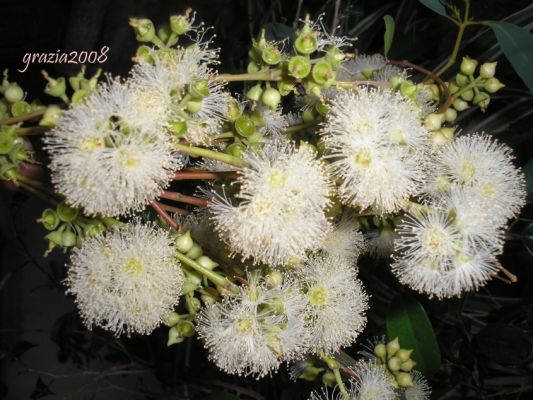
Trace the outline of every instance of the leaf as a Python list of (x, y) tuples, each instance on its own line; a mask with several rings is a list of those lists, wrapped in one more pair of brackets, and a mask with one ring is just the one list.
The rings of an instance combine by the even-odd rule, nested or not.
[(446, 10), (443, 4), (438, 0), (419, 0), (420, 4), (421, 3), (428, 8), (437, 13), (443, 16), (446, 16)]
[(395, 29), (395, 24), (394, 19), (388, 14), (383, 17), (383, 19), (385, 23), (384, 44), (384, 56), (387, 57), (387, 55), (391, 47), (394, 35)]
[(523, 171), (525, 175), (526, 181), (526, 187), (527, 199), (529, 203), (533, 202), (533, 158), (528, 161), (528, 163), (523, 167)]
[(490, 360), (505, 365), (520, 365), (526, 363), (533, 353), (533, 339), (517, 327), (509, 325), (499, 324), (492, 324), (483, 329), (476, 337), (478, 346), (480, 353)]
[(531, 92), (533, 92), (533, 34), (518, 26), (507, 22), (499, 21), (489, 21), (487, 24), (492, 28), (497, 40), (505, 55), (512, 65), (517, 73), (522, 79)]
[(441, 361), (440, 352), (433, 329), (425, 311), (418, 301), (407, 295), (398, 295), (393, 300), (389, 308), (387, 315), (387, 332), (389, 339), (399, 338), (401, 348), (413, 349), (412, 359), (417, 363), (416, 369), (420, 371), (425, 375), (429, 377), (439, 369)]

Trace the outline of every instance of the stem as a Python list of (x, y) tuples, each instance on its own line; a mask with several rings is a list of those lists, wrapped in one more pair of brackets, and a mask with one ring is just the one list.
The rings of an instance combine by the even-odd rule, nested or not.
[(234, 137), (234, 135), (233, 131), (229, 131), (216, 135), (212, 136), (212, 137), (214, 140), (230, 138)]
[(219, 82), (245, 81), (280, 81), (282, 78), (282, 71), (277, 69), (275, 70), (269, 70), (252, 73), (232, 74), (221, 74), (214, 78), (214, 81)]
[(14, 124), (19, 122), (23, 122), (23, 121), (35, 119), (42, 116), (45, 113), (46, 109), (42, 109), (44, 110), (39, 110), (21, 115), (19, 116), (6, 119), (0, 121), (0, 125)]
[(174, 147), (177, 150), (187, 154), (204, 157), (219, 161), (235, 166), (239, 167), (243, 167), (247, 165), (245, 161), (241, 159), (228, 154), (218, 152), (207, 149), (176, 143), (175, 142)]
[(384, 81), (364, 80), (355, 80), (353, 81), (336, 81), (332, 84), (335, 86), (347, 89), (353, 88), (357, 86), (364, 85), (366, 85), (378, 87), (387, 88), (391, 86), (389, 82)]
[(206, 171), (177, 171), (173, 179), (174, 181), (187, 180), (207, 180), (230, 179), (237, 179), (239, 176), (238, 172), (234, 171), (212, 171), (214, 172)]
[(208, 200), (192, 196), (186, 195), (176, 192), (169, 191), (165, 191), (159, 196), (162, 198), (188, 204), (204, 207), (208, 205)]
[(157, 201), (153, 200), (151, 202), (150, 200), (150, 205), (154, 210), (158, 214), (171, 226), (174, 230), (181, 231), (181, 226), (168, 215), (168, 214), (161, 206)]
[(235, 291), (237, 287), (226, 278), (219, 275), (208, 269), (203, 267), (194, 261), (183, 254), (178, 252), (174, 255), (183, 263), (203, 275), (213, 283), (217, 286), (220, 286), (231, 291)]
[(28, 127), (20, 128), (16, 130), (16, 134), (23, 137), (26, 136), (33, 136), (40, 135), (49, 130), (51, 128), (45, 127), (38, 126), (34, 127)]
[(27, 191), (39, 198), (49, 203), (55, 207), (58, 205), (58, 201), (52, 196), (39, 190), (36, 188), (28, 184), (21, 181), (18, 181), (16, 184)]
[(298, 124), (292, 125), (286, 128), (285, 131), (287, 133), (295, 132), (306, 128), (311, 127), (317, 124), (319, 122), (316, 119), (311, 121)]
[(337, 369), (333, 369), (333, 371), (337, 384), (338, 387), (343, 396), (346, 400), (350, 400), (350, 396), (342, 379), (339, 368), (335, 368)]
[(190, 213), (189, 211), (176, 207), (172, 206), (162, 203), (158, 203), (158, 204), (164, 211), (169, 212), (170, 212), (181, 215), (189, 215)]
[(510, 283), (516, 283), (518, 280), (517, 276), (513, 274), (505, 268), (497, 261), (496, 264), (497, 268), (510, 280)]
[(18, 175), (16, 179), (17, 183), (23, 183), (32, 187), (42, 192), (47, 194), (49, 196), (54, 198), (59, 197), (54, 191), (45, 185), (40, 181), (35, 180), (22, 175)]

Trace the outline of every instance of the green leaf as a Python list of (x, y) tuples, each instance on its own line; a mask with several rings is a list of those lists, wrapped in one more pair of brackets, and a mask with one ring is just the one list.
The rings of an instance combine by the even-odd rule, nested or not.
[(487, 24), (491, 27), (505, 55), (512, 65), (517, 73), (522, 79), (531, 92), (533, 92), (533, 34), (518, 26), (507, 22), (499, 21), (489, 21)]
[(387, 57), (387, 55), (391, 47), (394, 35), (395, 29), (395, 24), (394, 19), (388, 14), (383, 17), (383, 19), (385, 23), (384, 44), (384, 56)]
[(398, 295), (393, 300), (389, 307), (387, 315), (387, 334), (390, 340), (398, 337), (401, 348), (413, 349), (412, 359), (417, 363), (416, 369), (420, 371), (425, 375), (429, 377), (439, 369), (441, 361), (440, 352), (434, 332), (430, 322), (424, 309), (418, 301), (410, 296), (406, 295)]
[(446, 10), (443, 4), (438, 0), (419, 0), (420, 4), (421, 3), (428, 8), (441, 15), (446, 16)]
[(526, 190), (528, 203), (529, 203), (533, 202), (533, 158), (528, 161), (528, 163), (523, 167), (523, 171), (525, 175), (526, 181)]

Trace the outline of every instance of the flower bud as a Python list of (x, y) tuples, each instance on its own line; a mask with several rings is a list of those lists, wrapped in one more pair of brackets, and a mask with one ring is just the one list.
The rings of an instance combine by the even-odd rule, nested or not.
[(252, 61), (248, 63), (247, 68), (247, 73), (255, 73), (260, 71), (261, 67), (262, 66), (253, 61)]
[(332, 65), (327, 61), (323, 60), (318, 62), (313, 66), (311, 74), (314, 81), (320, 85), (324, 86), (328, 86), (332, 83), (335, 78), (336, 74), (333, 70)]
[(171, 34), (170, 27), (166, 26), (161, 26), (157, 31), (157, 35), (161, 41), (165, 42), (169, 39)]
[(148, 63), (149, 64), (154, 64), (155, 60), (152, 56), (152, 52), (151, 48), (145, 45), (142, 45), (138, 47), (136, 52), (135, 59), (140, 60), (141, 60)]
[(394, 356), (390, 358), (387, 363), (387, 366), (389, 370), (395, 372), (400, 370), (401, 362), (399, 358), (395, 356)]
[(449, 142), (451, 142), (453, 139), (455, 131), (455, 127), (442, 127), (439, 131), (442, 136)]
[(187, 232), (183, 234), (178, 236), (175, 241), (176, 247), (176, 249), (180, 252), (185, 254), (191, 250), (194, 244), (194, 242), (191, 237), (190, 230), (187, 231)]
[(61, 233), (61, 237), (62, 245), (65, 247), (71, 247), (76, 245), (76, 236), (69, 228)]
[(201, 266), (206, 269), (211, 270), (215, 269), (219, 264), (215, 262), (210, 258), (207, 256), (203, 255), (196, 259), (196, 262)]
[(466, 86), (469, 82), (469, 77), (463, 74), (459, 73), (456, 76), (455, 80), (456, 84), (460, 87)]
[(151, 20), (147, 19), (142, 19), (130, 18), (129, 23), (130, 26), (133, 27), (137, 40), (143, 42), (151, 42), (155, 37), (155, 28)]
[(60, 221), (56, 213), (53, 209), (48, 208), (43, 211), (43, 212), (40, 219), (39, 218), (38, 222), (42, 223), (45, 228), (46, 229), (51, 231), (55, 230), (58, 226), (60, 222)]
[(180, 343), (184, 341), (184, 337), (182, 337), (179, 331), (176, 327), (172, 327), (171, 329), (170, 327), (168, 334), (167, 347), (171, 346), (171, 345)]
[(332, 66), (336, 68), (340, 66), (341, 62), (344, 60), (345, 56), (344, 52), (342, 52), (339, 48), (332, 46), (327, 51), (325, 57), (327, 61), (331, 63)]
[(400, 372), (395, 375), (396, 381), (400, 387), (405, 388), (411, 387), (413, 386), (413, 382), (410, 374), (406, 372)]
[(24, 93), (22, 89), (19, 85), (15, 83), (10, 83), (6, 88), (4, 92), (4, 96), (7, 101), (11, 103), (15, 103), (15, 102), (23, 100), (24, 96)]
[(470, 75), (474, 74), (475, 71), (478, 64), (478, 61), (477, 61), (466, 56), (462, 58), (462, 61), (460, 66), (460, 70), (462, 74), (466, 75)]
[(322, 380), (323, 384), (330, 387), (334, 387), (336, 384), (336, 379), (334, 373), (330, 371), (326, 371), (322, 376)]
[(186, 110), (192, 113), (199, 113), (202, 108), (202, 102), (200, 99), (196, 99), (194, 100), (189, 100), (186, 104)]
[(386, 347), (387, 355), (390, 357), (394, 356), (399, 350), (400, 349), (399, 340), (397, 336), (394, 340), (390, 341), (386, 344)]
[(177, 136), (178, 137), (183, 136), (187, 131), (187, 124), (185, 121), (181, 120), (174, 120), (169, 122), (168, 127), (169, 132)]
[(188, 16), (191, 10), (187, 10), (186, 15), (174, 15), (170, 16), (170, 27), (172, 32), (178, 35), (183, 35), (187, 33), (191, 29), (191, 25)]
[(212, 294), (206, 293), (200, 295), (201, 299), (204, 304), (209, 305), (215, 304), (217, 300), (217, 297)]
[(177, 324), (177, 323), (180, 319), (181, 318), (180, 315), (175, 312), (170, 312), (163, 320), (163, 322), (166, 326), (171, 327)]
[(104, 224), (95, 221), (95, 222), (89, 224), (84, 227), (83, 232), (86, 237), (95, 237), (103, 233), (106, 229)]
[(254, 123), (250, 117), (246, 115), (243, 115), (237, 119), (234, 124), (236, 132), (240, 135), (244, 137), (246, 137), (250, 136), (255, 132), (256, 128), (255, 124)]
[(63, 113), (60, 107), (56, 105), (49, 105), (46, 109), (46, 110), (44, 114), (39, 123), (39, 126), (51, 127), (55, 126), (61, 117), (62, 117)]
[(203, 255), (203, 251), (199, 244), (198, 243), (194, 243), (190, 250), (184, 255), (189, 258), (195, 260)]
[(76, 219), (79, 213), (79, 211), (77, 208), (73, 208), (69, 206), (64, 202), (62, 202), (58, 204), (57, 209), (57, 214), (60, 219), (65, 222), (71, 222)]
[(235, 98), (231, 97), (228, 104), (228, 108), (227, 113), (226, 115), (228, 120), (232, 122), (236, 121), (241, 115), (242, 114), (241, 109), (238, 102)]
[(17, 101), (11, 105), (11, 112), (14, 118), (15, 117), (20, 116), (28, 113), (31, 112), (31, 108), (30, 104), (24, 101)]
[(0, 136), (0, 154), (9, 154), (11, 151), (15, 143), (15, 139), (12, 135), (8, 134), (4, 134), (4, 131)]
[(284, 80), (279, 82), (278, 83), (278, 89), (280, 93), (282, 96), (286, 96), (293, 91), (294, 87), (294, 83), (290, 81), (286, 80)]
[(236, 157), (241, 157), (245, 149), (241, 144), (237, 143), (232, 143), (234, 144), (229, 145), (226, 150), (227, 153)]
[(186, 300), (186, 306), (190, 314), (196, 314), (201, 308), (201, 303), (199, 299), (195, 297), (191, 296), (185, 296)]
[(260, 82), (249, 89), (245, 94), (247, 98), (254, 101), (258, 101), (261, 97), (261, 95), (263, 92)]
[(449, 107), (444, 114), (445, 116), (445, 121), (450, 122), (454, 122), (457, 117), (457, 111), (454, 109), (450, 107)]
[(495, 93), (505, 86), (505, 85), (500, 82), (497, 78), (489, 78), (484, 84), (484, 89), (489, 93)]
[(481, 92), (476, 94), (476, 95), (473, 99), (473, 103), (481, 108), (483, 112), (488, 106), (490, 102), (490, 97), (487, 93)]
[(444, 121), (445, 117), (443, 113), (430, 113), (432, 114), (428, 114), (424, 120), (424, 124), (427, 129), (431, 131), (435, 131), (439, 129)]
[(469, 106), (467, 102), (461, 99), (455, 99), (452, 104), (455, 109), (460, 112), (465, 110), (469, 108)]
[(400, 360), (402, 362), (409, 360), (413, 351), (414, 350), (408, 349), (400, 349), (396, 355)]
[(405, 372), (409, 372), (410, 371), (414, 368), (414, 364), (416, 364), (411, 360), (413, 359), (409, 359), (401, 363), (400, 369)]
[(458, 85), (453, 82), (452, 82), (448, 84), (448, 89), (450, 93), (450, 94), (454, 94), (458, 92), (460, 88), (459, 87)]
[(303, 32), (295, 38), (294, 47), (300, 54), (308, 55), (312, 53), (317, 50), (318, 46), (318, 42), (315, 33), (310, 30), (307, 32)]
[(467, 89), (469, 90), (462, 91), (460, 96), (463, 100), (467, 101), (471, 101), (472, 100), (474, 96), (474, 92), (473, 89)]
[(312, 365), (307, 365), (309, 366), (305, 367), (302, 373), (298, 378), (303, 379), (311, 382), (315, 380), (318, 376), (325, 369), (315, 367)]
[(384, 360), (385, 360), (387, 353), (387, 352), (385, 344), (381, 343), (378, 343), (374, 348), (374, 353), (379, 359)]
[(188, 320), (180, 319), (176, 325), (177, 330), (180, 332), (181, 336), (186, 337), (190, 337), (194, 335), (195, 331), (195, 330), (194, 326), (192, 322)]
[(484, 63), (480, 66), (479, 73), (481, 77), (486, 79), (494, 77), (496, 70), (497, 62), (491, 62), (489, 63)]
[(208, 81), (205, 79), (198, 79), (193, 82), (193, 83), (189, 85), (189, 93), (193, 98), (197, 99), (201, 99), (209, 95), (209, 88)]
[(415, 99), (417, 90), (416, 85), (412, 84), (414, 83), (408, 80), (406, 80), (400, 83), (400, 92), (404, 97), (412, 99)]
[(273, 110), (275, 110), (278, 106), (281, 100), (281, 95), (277, 89), (271, 87), (267, 87), (263, 92), (261, 97), (261, 101), (267, 106)]

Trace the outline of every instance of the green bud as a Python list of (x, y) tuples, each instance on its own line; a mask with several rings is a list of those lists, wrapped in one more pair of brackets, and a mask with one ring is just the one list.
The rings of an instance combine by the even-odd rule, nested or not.
[(46, 229), (51, 231), (55, 230), (58, 226), (60, 222), (60, 221), (56, 213), (53, 209), (48, 208), (43, 211), (43, 212), (40, 219), (39, 218), (38, 222), (42, 223), (45, 228)]
[(495, 93), (505, 86), (505, 85), (500, 82), (497, 78), (489, 78), (484, 84), (484, 89), (489, 93)]
[(450, 141), (446, 136), (442, 134), (440, 130), (438, 131), (431, 132), (431, 142), (436, 146), (441, 146), (450, 142)]
[(400, 372), (395, 375), (396, 381), (400, 387), (405, 388), (411, 387), (413, 386), (413, 382), (410, 374), (406, 372)]
[(494, 77), (496, 70), (497, 62), (491, 62), (489, 63), (484, 63), (480, 66), (479, 73), (481, 77), (486, 79)]
[(309, 80), (305, 83), (305, 88), (307, 93), (314, 96), (319, 97), (321, 96), (321, 87), (316, 82)]
[(54, 97), (61, 97), (65, 96), (66, 88), (66, 81), (64, 77), (61, 77), (57, 79), (50, 78), (48, 77), (47, 81), (48, 81), (44, 91), (47, 94)]
[(400, 92), (404, 97), (412, 99), (415, 99), (417, 90), (416, 85), (412, 82), (408, 80), (406, 80), (400, 83)]
[(185, 296), (186, 300), (186, 306), (190, 314), (196, 314), (201, 308), (201, 303), (199, 299), (195, 297), (191, 296)]
[(460, 66), (460, 70), (462, 74), (467, 75), (473, 75), (475, 71), (478, 64), (478, 61), (477, 61), (466, 56), (462, 58), (462, 61)]
[(155, 28), (151, 20), (147, 19), (142, 19), (130, 18), (129, 23), (130, 26), (133, 27), (137, 40), (143, 42), (151, 42), (155, 37)]
[(202, 256), (203, 255), (203, 251), (199, 244), (198, 243), (194, 243), (190, 250), (184, 255), (189, 258), (195, 260)]
[(235, 98), (231, 97), (229, 101), (227, 115), (227, 119), (232, 122), (236, 121), (241, 115), (242, 114), (241, 109), (238, 102)]
[(385, 344), (381, 343), (378, 343), (374, 348), (374, 353), (379, 359), (384, 360), (385, 360), (387, 353), (387, 352)]
[(247, 66), (247, 73), (255, 73), (260, 71), (261, 67), (260, 65), (253, 61), (250, 61)]
[(344, 52), (343, 52), (339, 49), (336, 47), (330, 47), (327, 51), (325, 57), (327, 61), (331, 63), (332, 66), (336, 68), (340, 66), (341, 62), (344, 60), (345, 56)]
[(12, 136), (14, 135), (6, 134), (2, 133), (1, 135), (0, 133), (0, 154), (9, 154), (11, 151), (15, 143), (15, 137)]
[(387, 366), (389, 370), (395, 372), (400, 370), (401, 362), (399, 358), (395, 356), (394, 356), (390, 358), (387, 363)]
[(441, 129), (440, 127), (439, 133), (445, 138), (447, 142), (449, 142), (453, 141), (455, 131), (455, 127), (442, 127)]
[(295, 38), (294, 47), (300, 54), (308, 55), (312, 53), (317, 50), (318, 46), (318, 42), (316, 36), (314, 32), (313, 31), (302, 33)]
[(65, 247), (71, 247), (76, 245), (76, 236), (69, 228), (61, 233), (61, 237), (62, 245)]
[(60, 107), (56, 105), (49, 105), (46, 109), (45, 113), (44, 114), (39, 123), (40, 126), (51, 127), (55, 126), (59, 120), (62, 116), (63, 113)]
[(402, 362), (409, 360), (413, 351), (414, 350), (408, 349), (400, 349), (396, 355), (400, 360)]
[(11, 107), (11, 112), (14, 118), (28, 113), (31, 112), (31, 108), (30, 104), (24, 101), (18, 101), (14, 103), (13, 103)]
[(174, 15), (170, 16), (170, 27), (173, 33), (179, 35), (183, 35), (187, 33), (187, 32), (191, 30), (191, 24), (188, 18), (190, 11), (188, 9), (185, 15)]
[(169, 122), (168, 129), (170, 132), (178, 137), (183, 136), (187, 131), (187, 124), (185, 121), (181, 120), (174, 120)]
[(278, 64), (281, 60), (282, 55), (279, 49), (274, 45), (268, 45), (262, 49), (261, 56), (262, 60), (267, 64), (270, 65), (274, 65)]
[(483, 112), (488, 106), (490, 102), (490, 97), (487, 93), (481, 92), (480, 92), (476, 94), (476, 95), (473, 99), (473, 103), (481, 108)]
[(89, 224), (84, 227), (83, 231), (85, 236), (88, 237), (95, 237), (103, 233), (106, 229), (104, 224), (100, 222), (94, 222)]
[(263, 92), (260, 82), (249, 89), (248, 90), (245, 94), (245, 96), (249, 99), (254, 101), (258, 101), (261, 97), (261, 95)]
[(303, 379), (311, 382), (315, 380), (318, 376), (325, 369), (321, 368), (317, 368), (312, 365), (307, 365), (309, 366), (305, 367), (302, 373), (298, 378)]
[(182, 319), (182, 320), (178, 321), (177, 325), (176, 326), (177, 329), (183, 337), (190, 337), (194, 335), (195, 331), (194, 325), (191, 321)]
[(453, 82), (452, 82), (448, 84), (448, 89), (450, 93), (450, 94), (454, 94), (460, 90), (459, 86)]
[(428, 87), (428, 88), (433, 100), (438, 100), (440, 97), (440, 88), (438, 85), (434, 84), (430, 84), (426, 86)]
[(142, 45), (138, 47), (136, 51), (135, 58), (141, 60), (150, 64), (154, 64), (155, 60), (152, 56), (152, 51), (150, 47), (145, 45)]
[(76, 90), (72, 95), (71, 100), (71, 104), (74, 105), (78, 104), (87, 96), (89, 92), (87, 90), (81, 89), (80, 90)]
[(166, 43), (168, 39), (169, 39), (171, 34), (170, 27), (168, 26), (161, 26), (157, 31), (157, 35), (161, 40), (162, 41)]
[(170, 327), (168, 334), (167, 347), (168, 347), (174, 344), (178, 344), (184, 341), (185, 338), (181, 336), (180, 332), (179, 331), (176, 327), (172, 327), (171, 329)]
[(311, 74), (314, 81), (320, 85), (324, 86), (328, 86), (334, 81), (336, 74), (333, 70), (332, 65), (327, 61), (323, 60), (318, 62), (313, 66)]
[(197, 99), (201, 99), (209, 95), (210, 92), (209, 89), (208, 81), (205, 79), (198, 79), (189, 85), (189, 93), (193, 98)]
[(402, 77), (396, 75), (389, 78), (389, 83), (394, 90), (398, 90), (400, 85), (403, 80)]
[(416, 364), (410, 359), (409, 359), (401, 363), (400, 369), (405, 372), (409, 372), (410, 371), (414, 368), (414, 364)]
[(468, 84), (470, 80), (468, 76), (467, 76), (463, 74), (459, 73), (456, 75), (455, 82), (456, 82), (458, 86), (462, 87), (467, 85)]
[(388, 357), (392, 357), (393, 356), (399, 351), (400, 347), (399, 343), (399, 339), (397, 336), (394, 340), (390, 341), (386, 344), (386, 349)]
[(202, 108), (202, 101), (199, 99), (195, 99), (197, 100), (189, 100), (186, 104), (186, 110), (192, 113), (199, 113)]
[(264, 142), (264, 138), (263, 136), (260, 132), (256, 131), (246, 139), (250, 145), (259, 144), (265, 143)]
[(58, 230), (56, 230), (49, 233), (45, 236), (45, 239), (49, 240), (52, 243), (58, 246), (63, 246), (62, 235), (62, 231)]
[(250, 117), (246, 115), (243, 115), (237, 119), (234, 124), (236, 132), (240, 135), (244, 137), (246, 137), (250, 136), (255, 132), (256, 128), (255, 124), (254, 123)]
[(227, 147), (226, 152), (229, 154), (240, 158), (245, 150), (244, 146), (243, 146), (239, 143), (233, 143)]
[(203, 303), (207, 305), (212, 305), (216, 303), (217, 299), (214, 295), (205, 293), (200, 296)]
[(336, 384), (336, 378), (333, 372), (329, 371), (326, 371), (322, 376), (322, 380), (323, 384), (330, 387), (334, 387)]
[(181, 317), (180, 316), (180, 315), (175, 312), (170, 312), (163, 320), (163, 322), (166, 326), (171, 327), (177, 324)]
[(452, 104), (455, 109), (460, 112), (465, 110), (470, 107), (469, 106), (467, 102), (461, 99), (455, 99)]
[(457, 116), (457, 111), (454, 109), (450, 107), (449, 107), (444, 114), (445, 118), (445, 121), (449, 122), (453, 122), (456, 120)]
[(431, 131), (435, 131), (439, 129), (440, 129), (445, 117), (443, 113), (430, 113), (432, 114), (428, 114), (424, 120), (424, 124), (427, 129)]
[(79, 210), (75, 208), (69, 207), (66, 203), (62, 202), (58, 204), (57, 209), (57, 214), (60, 219), (65, 222), (70, 222), (74, 220), (75, 220), (79, 213)]
[(5, 88), (4, 95), (5, 98), (8, 102), (13, 103), (23, 100), (24, 96), (24, 92), (21, 87), (17, 84), (15, 83), (11, 83)]
[(473, 89), (469, 89), (462, 92), (460, 96), (463, 100), (467, 101), (471, 101), (472, 100), (474, 96), (474, 92)]
[(192, 239), (191, 234), (189, 229), (187, 232), (183, 234), (178, 236), (175, 241), (177, 250), (182, 253), (186, 253), (190, 251), (194, 245), (194, 241)]
[(278, 89), (280, 93), (282, 96), (286, 96), (294, 90), (294, 84), (293, 82), (284, 80), (285, 81), (282, 81), (278, 82)]
[(273, 110), (277, 109), (278, 106), (281, 100), (281, 96), (280, 92), (276, 89), (271, 87), (267, 87), (263, 92), (261, 97), (261, 101), (267, 106)]
[(215, 269), (219, 264), (215, 262), (210, 258), (207, 256), (204, 255), (195, 260), (197, 263), (204, 268), (211, 270)]

